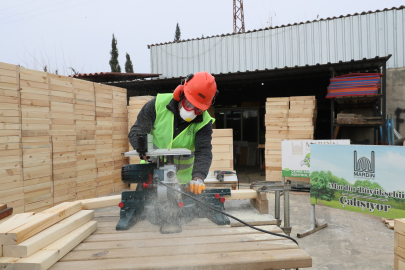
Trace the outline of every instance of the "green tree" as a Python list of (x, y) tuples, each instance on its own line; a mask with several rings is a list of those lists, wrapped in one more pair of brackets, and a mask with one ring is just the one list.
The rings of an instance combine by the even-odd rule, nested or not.
[(119, 55), (117, 47), (117, 41), (115, 38), (114, 34), (113, 33), (112, 44), (112, 48), (110, 52), (111, 58), (109, 62), (109, 64), (111, 68), (111, 72), (121, 72), (121, 68), (118, 61), (118, 57)]
[(317, 205), (317, 200), (320, 199), (328, 201), (332, 200), (334, 197), (334, 192), (329, 186), (329, 182), (328, 175), (324, 172), (323, 171), (319, 172), (315, 171), (317, 172), (312, 172), (311, 177), (311, 196), (315, 197), (316, 199), (316, 203)]
[(180, 41), (181, 35), (181, 33), (180, 28), (178, 23), (177, 23), (175, 32), (174, 41)]
[(133, 65), (129, 55), (130, 54), (126, 53), (126, 57), (125, 70), (126, 73), (134, 73), (133, 69)]

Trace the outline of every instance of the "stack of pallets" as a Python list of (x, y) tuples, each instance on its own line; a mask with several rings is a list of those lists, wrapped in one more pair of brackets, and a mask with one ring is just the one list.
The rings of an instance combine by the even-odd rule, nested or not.
[(111, 86), (100, 84), (95, 84), (96, 100), (97, 138), (97, 196), (103, 195), (113, 191), (113, 174), (114, 170), (113, 153), (113, 118), (112, 95), (112, 91)]
[[(97, 168), (96, 165), (96, 143), (95, 139), (96, 133), (96, 121), (94, 116), (95, 108), (95, 92), (93, 83), (86, 81), (76, 79), (72, 79), (75, 96), (75, 122), (77, 163), (76, 168), (76, 195), (77, 199), (91, 198), (96, 196), (94, 189), (95, 173)], [(93, 112), (92, 116), (89, 112)]]
[(281, 181), (282, 172), (281, 165), (281, 141), (288, 139), (288, 127), (287, 123), (289, 108), (289, 97), (280, 97), (278, 98), (267, 98), (266, 107), (265, 123), (266, 129), (265, 155), (266, 171), (266, 181)]
[[(24, 211), (40, 211), (53, 205), (52, 190), (53, 186), (52, 179), (52, 155), (51, 132), (51, 122), (49, 118), (51, 101), (47, 74), (42, 72), (20, 68), (21, 105), (25, 107), (29, 106), (32, 112), (43, 113), (41, 114), (32, 113), (28, 114), (22, 114), (22, 137), (23, 159), (24, 199)], [(47, 113), (48, 117), (42, 115)]]
[[(146, 103), (150, 100), (154, 98), (153, 96), (136, 96), (134, 97), (130, 97), (129, 103), (128, 118), (128, 128), (130, 129), (137, 119), (137, 117), (140, 111)], [(130, 157), (130, 164), (139, 164), (140, 162), (140, 158), (138, 157)], [(129, 143), (129, 151), (133, 150), (132, 146)]]
[(214, 177), (214, 171), (217, 170), (233, 171), (233, 130), (231, 129), (213, 129), (212, 140), (212, 150), (213, 158), (212, 163), (210, 168), (211, 176)]
[[(77, 162), (76, 145), (75, 116), (75, 104), (74, 106), (75, 94), (71, 78), (66, 77), (53, 74), (48, 74), (50, 94), (51, 106), (50, 110), (51, 128), (52, 154), (53, 186), (53, 203), (58, 204), (67, 201), (71, 201), (76, 199), (76, 166)], [(46, 206), (52, 208), (52, 204)], [(30, 211), (28, 208), (26, 211)]]
[(316, 114), (316, 101), (315, 96), (294, 96), (290, 98), (290, 106), (288, 122), (288, 139), (292, 140), (307, 139), (313, 139), (315, 118)]
[(0, 203), (6, 203), (8, 207), (13, 207), (14, 213), (24, 212), (24, 196), (23, 187), (22, 164), (21, 124), (21, 113), (27, 113), (25, 106), (21, 111), (20, 104), (19, 69), (17, 66), (0, 63)]
[(120, 154), (128, 152), (128, 121), (127, 100), (126, 89), (116, 87), (112, 87), (113, 115), (113, 145), (114, 153), (113, 151), (114, 169), (113, 179), (114, 185), (114, 192), (128, 187), (128, 185), (124, 184), (121, 179), (121, 169), (123, 165), (129, 163), (129, 159)]

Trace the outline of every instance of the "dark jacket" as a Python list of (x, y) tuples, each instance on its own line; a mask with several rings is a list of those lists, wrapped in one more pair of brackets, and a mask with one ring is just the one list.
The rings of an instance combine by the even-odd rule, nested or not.
[[(212, 138), (212, 121), (211, 121), (198, 131), (195, 136), (195, 157), (192, 177), (198, 177), (202, 179), (205, 179), (208, 173), (212, 160), (212, 146), (211, 142)], [(130, 131), (128, 137), (133, 148), (136, 149), (137, 143), (135, 134), (149, 134), (153, 127), (156, 116), (155, 104), (156, 97), (145, 104), (138, 115), (137, 119)], [(202, 115), (198, 115), (194, 120), (189, 123), (183, 120), (180, 116), (178, 110), (178, 102), (172, 99), (168, 105), (166, 106), (168, 110), (174, 114), (173, 139), (192, 123), (198, 123), (203, 121)]]

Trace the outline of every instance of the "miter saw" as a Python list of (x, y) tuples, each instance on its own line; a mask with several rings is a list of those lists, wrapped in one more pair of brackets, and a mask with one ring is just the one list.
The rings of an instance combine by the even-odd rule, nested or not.
[(136, 191), (126, 191), (122, 193), (122, 199), (119, 205), (120, 209), (120, 219), (115, 230), (127, 230), (139, 220), (146, 218), (153, 224), (160, 226), (160, 233), (177, 233), (182, 231), (181, 226), (189, 222), (195, 217), (204, 218), (208, 218), (218, 225), (226, 225), (230, 224), (228, 217), (205, 206), (198, 202), (202, 202), (213, 208), (222, 211), (224, 210), (224, 196), (231, 195), (230, 189), (215, 189), (205, 190), (198, 194), (187, 192), (187, 186), (179, 183), (177, 177), (178, 168), (174, 161), (174, 156), (187, 156), (191, 155), (191, 151), (183, 148), (173, 149), (153, 149), (153, 136), (144, 134), (146, 135), (138, 135), (138, 149), (123, 154), (127, 157), (136, 156), (145, 156), (150, 157), (149, 162), (144, 164), (129, 164), (123, 166), (121, 174), (123, 182), (127, 184), (137, 184)]

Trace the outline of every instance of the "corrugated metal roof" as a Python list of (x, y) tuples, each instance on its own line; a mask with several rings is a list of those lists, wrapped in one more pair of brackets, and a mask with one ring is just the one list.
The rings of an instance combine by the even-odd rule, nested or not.
[(69, 77), (71, 77), (90, 81), (97, 82), (101, 82), (122, 81), (127, 81), (139, 79), (151, 78), (155, 77), (159, 77), (161, 74), (139, 73), (130, 73), (108, 72), (99, 72), (97, 73), (81, 73), (74, 75), (69, 75)]
[[(405, 9), (405, 5), (402, 5), (399, 7), (386, 8), (382, 10), (370, 11), (364, 11), (360, 13), (349, 14), (345, 15), (341, 15), (337, 17), (331, 17), (333, 18), (328, 17), (325, 19), (321, 18), (321, 19), (303, 22), (272, 27), (263, 28), (251, 30), (244, 32), (247, 33), (261, 31), (286, 27), (295, 25), (299, 25), (304, 24), (316, 22), (330, 20), (334, 20), (340, 18), (348, 17), (367, 14), (380, 12), (392, 10), (398, 10)], [(148, 49), (149, 49), (153, 46), (166, 45), (164, 44), (178, 43), (196, 40), (200, 40), (212, 38), (217, 37), (221, 37), (233, 35), (238, 35), (243, 34), (245, 33), (228, 33), (226, 34), (216, 35), (199, 38), (191, 39), (176, 41), (160, 43), (153, 44), (147, 45)]]
[(162, 74), (161, 78), (179, 77), (204, 70), (213, 74), (240, 72), (300, 66), (343, 62), (393, 54), (387, 65), (387, 68), (400, 68), (405, 67), (405, 8), (387, 10), (380, 12), (372, 12), (361, 15), (337, 18), (333, 20), (319, 20), (314, 23), (300, 24), (266, 30), (221, 36), (191, 41), (152, 46), (150, 50), (151, 72)]

